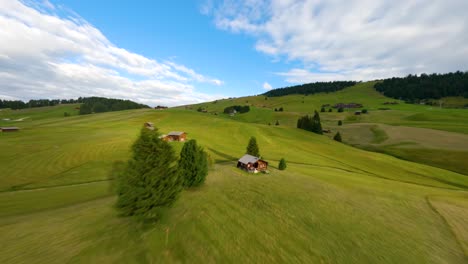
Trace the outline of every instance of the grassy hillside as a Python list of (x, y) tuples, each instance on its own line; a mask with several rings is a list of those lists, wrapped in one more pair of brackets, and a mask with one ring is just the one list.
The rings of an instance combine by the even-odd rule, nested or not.
[[(350, 147), (320, 136), (284, 125), (271, 127), (253, 118), (262, 119), (262, 115), (287, 116), (295, 113), (277, 113), (259, 107), (244, 117), (243, 123), (225, 116), (178, 109), (159, 111), (146, 109), (81, 116), (36, 119), (30, 122), (30, 126), (18, 133), (1, 134), (0, 148), (9, 150), (0, 153), (0, 191), (0, 263), (35, 263), (92, 262), (115, 263), (158, 262), (162, 263), (183, 262), (234, 262), (391, 263), (400, 262), (423, 263), (467, 263), (467, 218), (463, 217), (468, 208), (468, 177), (452, 172)], [(198, 189), (187, 191), (159, 223), (141, 226), (127, 218), (118, 218), (112, 206), (115, 200), (111, 193), (113, 165), (128, 158), (130, 146), (137, 136), (141, 125), (147, 121), (154, 122), (161, 132), (176, 130), (187, 131), (189, 138), (194, 138), (205, 148), (216, 163), (209, 173), (206, 184)], [(256, 136), (263, 157), (270, 162), (271, 173), (264, 175), (247, 174), (235, 168), (236, 160), (243, 155), (249, 136)], [(274, 168), (283, 156), (288, 162), (287, 171), (279, 171)], [(171, 142), (178, 152), (183, 143)], [(218, 101), (219, 107), (226, 102)]]
[[(426, 105), (405, 104), (404, 102), (383, 96), (373, 88), (375, 82), (359, 83), (359, 84), (334, 93), (323, 93), (306, 96), (302, 95), (291, 95), (280, 97), (255, 96), (221, 100), (188, 107), (194, 110), (200, 107), (207, 110), (207, 114), (212, 114), (238, 121), (273, 125), (278, 121), (281, 126), (296, 127), (297, 120), (301, 115), (312, 114), (314, 110), (320, 111), (322, 105), (353, 102), (363, 104), (363, 109), (367, 109), (369, 113), (364, 115), (356, 116), (354, 112), (361, 109), (347, 109), (342, 113), (338, 113), (336, 109), (329, 112), (330, 107), (326, 107), (326, 113), (320, 113), (323, 127), (332, 131), (330, 138), (338, 131), (342, 134), (345, 143), (368, 150), (386, 153), (404, 159), (447, 169), (468, 175), (468, 167), (465, 162), (468, 157), (468, 109), (449, 109)], [(222, 113), (224, 108), (233, 105), (251, 105), (251, 112), (230, 116)], [(452, 104), (464, 101), (459, 98), (444, 98), (443, 101)], [(345, 123), (341, 128), (337, 124), (340, 119)], [(274, 112), (281, 107), (285, 110), (282, 112)], [(387, 102), (398, 102), (398, 104), (383, 104)], [(384, 137), (380, 139), (375, 137)]]

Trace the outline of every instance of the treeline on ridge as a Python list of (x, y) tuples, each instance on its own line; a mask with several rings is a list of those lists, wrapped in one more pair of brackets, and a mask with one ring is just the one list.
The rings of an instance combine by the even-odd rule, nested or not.
[(89, 97), (87, 98), (83, 98), (83, 103), (80, 107), (80, 111), (79, 114), (81, 115), (95, 113), (99, 113), (113, 111), (118, 111), (123, 110), (134, 109), (149, 108), (149, 106), (142, 104), (137, 103), (129, 100), (116, 99), (112, 99), (100, 97)]
[(352, 81), (336, 81), (332, 82), (320, 82), (310, 83), (299, 85), (281, 88), (274, 89), (262, 94), (269, 97), (285, 96), (291, 94), (302, 94), (306, 95), (318, 93), (322, 92), (326, 92), (326, 93), (338, 91), (354, 85), (358, 82)]
[(468, 98), (468, 72), (462, 72), (458, 71), (454, 73), (438, 74), (434, 73), (429, 75), (425, 74), (421, 74), (420, 76), (415, 75), (411, 75), (401, 78), (395, 78), (386, 79), (381, 82), (375, 84), (374, 88), (386, 96), (411, 102), (416, 102), (422, 99), (438, 99), (442, 97), (455, 96), (460, 96)]
[(99, 112), (116, 111), (130, 109), (149, 108), (149, 106), (142, 104), (137, 103), (129, 100), (115, 99), (104, 98), (100, 97), (80, 97), (77, 99), (33, 99), (26, 102), (19, 100), (0, 100), (0, 109), (5, 108), (10, 108), (14, 110), (21, 109), (31, 108), (36, 107), (40, 107), (53, 106), (61, 104), (74, 104), (81, 103), (80, 114), (89, 114), (93, 112)]

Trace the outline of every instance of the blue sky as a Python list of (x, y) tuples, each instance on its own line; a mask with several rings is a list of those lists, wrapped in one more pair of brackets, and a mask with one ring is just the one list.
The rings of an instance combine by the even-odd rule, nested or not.
[(0, 99), (73, 98), (90, 95), (129, 99), (152, 105), (162, 104), (171, 106), (213, 100), (218, 98), (259, 94), (269, 89), (316, 81), (351, 80), (370, 80), (411, 74), (468, 70), (468, 19), (464, 12), (468, 9), (468, 1), (417, 0), (343, 1), (308, 0), (220, 0), (172, 1), (48, 0), (0, 1)]

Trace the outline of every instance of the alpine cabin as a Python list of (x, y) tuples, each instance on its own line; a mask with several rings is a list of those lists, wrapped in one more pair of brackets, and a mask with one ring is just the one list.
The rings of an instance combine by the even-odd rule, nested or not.
[(238, 160), (237, 166), (238, 168), (243, 169), (249, 172), (252, 172), (256, 173), (259, 171), (266, 171), (268, 167), (268, 162), (265, 161), (257, 157), (247, 154), (246, 154)]

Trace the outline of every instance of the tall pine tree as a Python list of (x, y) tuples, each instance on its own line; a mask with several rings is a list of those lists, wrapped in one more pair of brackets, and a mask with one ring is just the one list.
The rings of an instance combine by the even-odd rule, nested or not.
[(259, 148), (257, 144), (256, 138), (252, 136), (249, 141), (246, 152), (247, 154), (258, 157), (260, 156)]
[(323, 134), (323, 132), (320, 119), (319, 113), (316, 110), (313, 119), (313, 128), (312, 132), (319, 134)]
[(171, 206), (176, 200), (182, 188), (182, 182), (177, 173), (175, 165), (176, 157), (173, 149), (168, 143), (160, 139), (156, 129), (150, 130), (146, 128), (142, 128), (140, 135), (132, 147), (132, 156), (125, 168), (118, 178), (118, 186), (117, 190), (118, 198), (116, 205), (122, 216), (135, 216), (147, 220), (156, 220), (160, 218), (164, 210)]
[(201, 147), (197, 146), (196, 140), (193, 139), (186, 142), (181, 150), (180, 159), (178, 163), (178, 171), (179, 175), (183, 180), (183, 185), (186, 187), (192, 187), (201, 185), (204, 181), (208, 172), (208, 166), (207, 155), (205, 151)]

